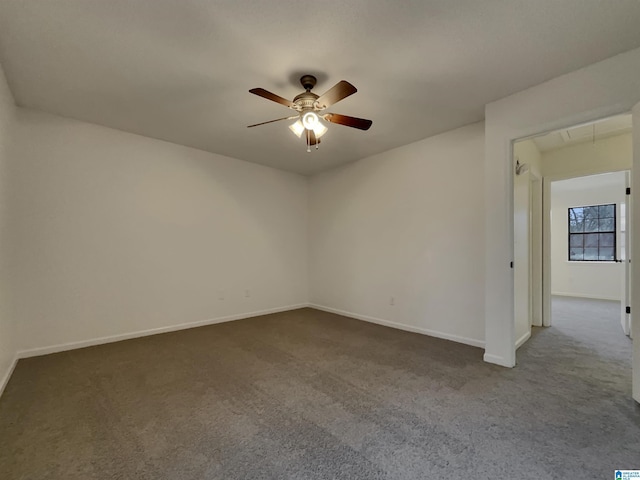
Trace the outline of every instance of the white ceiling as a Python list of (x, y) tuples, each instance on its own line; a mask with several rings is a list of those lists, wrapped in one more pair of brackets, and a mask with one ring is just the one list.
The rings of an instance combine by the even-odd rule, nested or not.
[(552, 132), (533, 138), (533, 140), (540, 152), (546, 152), (570, 146), (581, 143), (596, 141), (606, 138), (631, 132), (632, 128), (632, 118), (631, 114), (624, 114), (611, 117), (587, 124), (572, 127)]
[[(1, 0), (0, 5), (0, 58), (17, 104), (288, 170), (308, 174), (403, 145), (456, 127), (483, 120), (484, 104), (602, 59), (640, 46), (640, 3), (636, 0), (417, 0), (413, 1), (361, 0), (277, 0)], [(301, 73), (318, 75), (317, 93), (321, 93), (343, 78), (354, 84), (360, 91), (330, 109), (335, 112), (374, 120), (368, 133), (332, 124), (319, 149), (307, 155), (303, 141), (293, 137), (285, 121), (247, 130), (246, 125), (285, 116), (290, 110), (248, 93), (249, 88), (261, 87), (290, 99), (302, 90), (297, 81)]]

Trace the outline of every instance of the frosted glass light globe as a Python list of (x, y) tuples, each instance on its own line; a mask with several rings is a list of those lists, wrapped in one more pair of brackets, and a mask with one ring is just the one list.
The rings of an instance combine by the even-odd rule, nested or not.
[(304, 127), (308, 130), (314, 130), (319, 121), (317, 114), (314, 112), (307, 112), (305, 113), (304, 113), (301, 120)]

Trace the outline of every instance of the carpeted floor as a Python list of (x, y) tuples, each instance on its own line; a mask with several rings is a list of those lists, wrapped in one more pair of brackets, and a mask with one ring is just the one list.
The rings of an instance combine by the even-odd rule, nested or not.
[(618, 303), (554, 299), (555, 327), (538, 330), (518, 352), (518, 368), (506, 369), (481, 362), (483, 350), (375, 325), (310, 309), (305, 309), (84, 349), (20, 361), (0, 403), (0, 479), (28, 479), (154, 479), (368, 479), (609, 479), (617, 468), (640, 468), (640, 407), (630, 399), (631, 342), (621, 334), (617, 321)]

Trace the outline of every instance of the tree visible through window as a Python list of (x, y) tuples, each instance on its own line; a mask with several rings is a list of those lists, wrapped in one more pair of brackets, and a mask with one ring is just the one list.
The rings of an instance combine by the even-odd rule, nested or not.
[(568, 208), (569, 237), (568, 242), (568, 260), (573, 261), (614, 261), (616, 249), (616, 205), (612, 204)]

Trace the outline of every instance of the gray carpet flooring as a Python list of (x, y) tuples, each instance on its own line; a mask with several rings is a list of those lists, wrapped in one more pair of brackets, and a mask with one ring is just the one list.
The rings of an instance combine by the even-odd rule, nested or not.
[(45, 356), (20, 361), (0, 402), (0, 477), (4, 479), (175, 479), (505, 479), (609, 479), (617, 468), (640, 468), (640, 407), (630, 399), (631, 341), (622, 335), (617, 319), (618, 303), (554, 299), (555, 326), (536, 330), (531, 340), (518, 350), (518, 368), (506, 369), (482, 362), (482, 349), (392, 329), (310, 309), (293, 311)]

